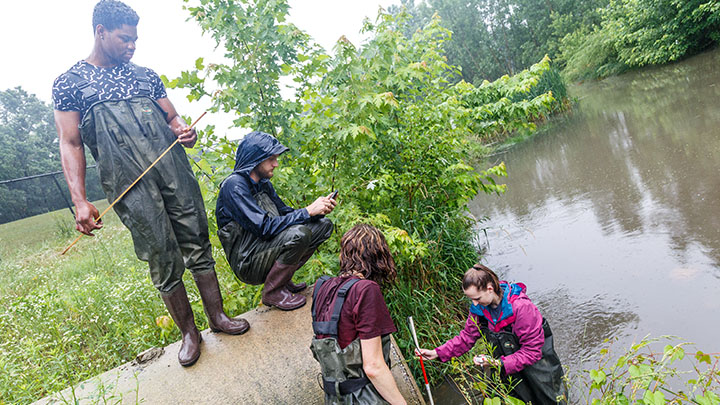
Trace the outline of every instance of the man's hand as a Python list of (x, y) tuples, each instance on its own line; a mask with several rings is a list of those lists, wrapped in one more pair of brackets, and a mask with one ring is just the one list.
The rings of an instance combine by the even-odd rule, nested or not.
[(415, 350), (415, 354), (419, 356), (421, 356), (425, 359), (430, 360), (434, 360), (438, 358), (438, 356), (436, 350), (423, 349), (421, 348)]
[(192, 148), (195, 144), (197, 140), (197, 134), (194, 128), (191, 129), (186, 123), (184, 125), (172, 127), (172, 129), (179, 141), (184, 147), (188, 148)]
[(76, 230), (88, 236), (94, 236), (93, 231), (97, 229), (101, 229), (103, 225), (101, 220), (96, 223), (96, 220), (99, 216), (99, 212), (95, 206), (88, 201), (83, 201), (85, 202), (76, 205)]
[(318, 198), (311, 204), (306, 208), (310, 216), (326, 215), (332, 212), (337, 204), (336, 200), (329, 198), (329, 196), (324, 196)]
[(190, 129), (189, 125), (179, 115), (170, 101), (167, 97), (156, 100), (161, 107), (167, 114), (166, 118), (168, 124), (180, 143), (186, 148), (190, 148), (194, 146), (197, 139), (197, 135), (194, 129)]

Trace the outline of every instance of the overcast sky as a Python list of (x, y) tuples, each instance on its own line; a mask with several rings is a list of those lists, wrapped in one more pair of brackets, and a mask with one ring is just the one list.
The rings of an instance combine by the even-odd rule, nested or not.
[[(0, 90), (20, 86), (47, 102), (51, 101), (52, 81), (76, 62), (88, 56), (93, 46), (92, 13), (96, 0), (21, 0), (17, 1), (4, 1), (0, 18), (0, 49), (3, 58), (0, 77)], [(183, 70), (191, 70), (197, 57), (204, 56), (207, 63), (218, 56), (213, 56), (214, 40), (208, 35), (203, 36), (199, 27), (194, 21), (185, 21), (190, 14), (182, 8), (185, 3), (181, 0), (124, 0), (140, 15), (137, 48), (132, 62), (152, 69), (173, 79)], [(290, 21), (311, 35), (315, 41), (329, 51), (340, 36), (345, 35), (357, 46), (363, 39), (359, 33), (364, 17), (376, 18), (379, 6), (386, 7), (400, 1), (386, 0), (290, 0)], [(169, 90), (169, 97), (181, 114), (197, 117), (204, 111), (205, 105), (186, 102), (184, 91)], [(228, 117), (209, 117), (203, 118), (204, 124), (214, 123), (220, 127), (230, 125)], [(232, 137), (242, 136), (231, 129), (228, 134)]]

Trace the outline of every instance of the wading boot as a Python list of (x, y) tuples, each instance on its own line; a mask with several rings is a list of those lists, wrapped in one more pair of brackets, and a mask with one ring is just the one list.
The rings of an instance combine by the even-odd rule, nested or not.
[(193, 275), (201, 296), (205, 313), (207, 317), (210, 329), (214, 332), (222, 332), (233, 335), (239, 335), (245, 333), (250, 327), (249, 323), (244, 319), (240, 318), (231, 318), (226, 315), (223, 309), (223, 302), (217, 278), (215, 271), (208, 271)]
[(181, 347), (178, 353), (178, 359), (180, 364), (185, 367), (193, 365), (200, 356), (200, 343), (203, 339), (194, 322), (194, 318), (184, 285), (181, 282), (170, 294), (161, 294), (163, 300), (173, 320), (180, 330), (182, 335), (182, 342)]
[[(286, 287), (291, 293), (298, 293), (304, 290), (308, 285), (304, 282), (296, 284), (291, 280), (287, 282)], [(313, 248), (309, 253), (305, 254), (300, 260), (298, 266), (297, 264), (297, 269), (300, 269), (309, 259), (315, 251)]]
[(306, 302), (306, 298), (301, 295), (295, 295), (289, 291), (286, 285), (291, 278), (298, 266), (297, 264), (283, 264), (276, 261), (270, 270), (265, 281), (262, 293), (262, 303), (267, 306), (274, 306), (282, 310), (290, 311), (302, 307)]
[(303, 282), (296, 284), (291, 281), (288, 281), (287, 285), (286, 283), (286, 288), (292, 293), (298, 293), (304, 290), (307, 286), (308, 285), (304, 282)]

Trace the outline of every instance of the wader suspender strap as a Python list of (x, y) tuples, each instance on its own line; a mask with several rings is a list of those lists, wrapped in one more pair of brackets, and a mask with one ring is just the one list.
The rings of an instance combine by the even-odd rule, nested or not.
[[(324, 282), (330, 279), (332, 277), (325, 275), (319, 278), (316, 283), (313, 294), (313, 301), (311, 307), (311, 313), (313, 324), (313, 329), (315, 334), (317, 335), (317, 332), (315, 332), (316, 309), (317, 295), (320, 289)], [(222, 182), (221, 185), (222, 187)]]
[(81, 93), (82, 98), (88, 108), (94, 104), (98, 101), (98, 93), (96, 89), (89, 81), (84, 79), (81, 75), (79, 70), (75, 66), (67, 72), (75, 79), (75, 84), (78, 89)]
[[(335, 303), (330, 321), (319, 322), (315, 321), (317, 315), (315, 305), (317, 295), (323, 283), (329, 279), (329, 276), (323, 276), (317, 280), (314, 292), (312, 308), (313, 329), (316, 336), (320, 334), (327, 335), (337, 338), (337, 327), (341, 310), (345, 300), (348, 290), (360, 279), (352, 279), (344, 283), (339, 289), (336, 294)], [(323, 378), (324, 391), (331, 396), (340, 396), (349, 394), (362, 388), (371, 382), (366, 376), (361, 378), (353, 378), (340, 382), (329, 380)]]
[[(92, 83), (82, 77), (81, 72), (75, 66), (67, 72), (75, 79), (75, 84), (80, 92), (85, 103), (88, 108), (98, 102), (98, 91)], [(139, 94), (141, 96), (151, 97), (152, 92), (149, 80), (145, 70), (130, 62), (129, 65), (133, 71), (135, 78), (138, 82)]]
[(138, 83), (139, 93), (140, 96), (144, 96), (151, 97), (151, 88), (150, 83), (145, 70), (134, 64), (130, 63), (129, 65), (131, 66), (134, 72), (135, 77)]
[(316, 296), (323, 283), (330, 278), (326, 276), (322, 276), (318, 281), (319, 283), (315, 289), (314, 293), (312, 309), (313, 329), (316, 335), (322, 334), (331, 336), (337, 338), (337, 327), (341, 310), (345, 300), (348, 290), (360, 279), (352, 279), (344, 283), (337, 292), (335, 303), (331, 317), (329, 321), (319, 322), (315, 321), (316, 317), (316, 310), (315, 308)]

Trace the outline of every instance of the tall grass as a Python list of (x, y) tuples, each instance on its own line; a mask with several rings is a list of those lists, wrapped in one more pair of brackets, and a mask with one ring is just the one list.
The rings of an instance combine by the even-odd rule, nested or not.
[[(130, 235), (113, 213), (104, 216), (105, 228), (96, 232), (95, 238), (84, 238), (65, 257), (57, 255), (77, 234), (65, 235), (64, 226), (52, 223), (52, 217), (66, 214), (57, 212), (3, 225), (0, 230), (6, 252), (0, 265), (0, 403), (29, 403), (55, 391), (63, 389), (133, 359), (139, 353), (153, 346), (164, 346), (180, 338), (176, 327), (166, 331), (156, 325), (156, 318), (168, 314), (150, 280), (147, 265), (136, 259)], [(229, 272), (223, 258), (218, 274), (229, 314), (236, 315), (258, 305), (258, 287), (240, 286)], [(186, 272), (184, 280), (196, 315), (196, 322), (201, 329), (207, 326), (200, 299), (190, 273)]]
[[(467, 316), (467, 308), (461, 288), (461, 280), (463, 273), (479, 259), (479, 253), (473, 244), (472, 219), (464, 216), (456, 217), (447, 216), (436, 220), (426, 229), (423, 239), (433, 241), (429, 247), (428, 255), (421, 261), (412, 267), (399, 269), (397, 278), (392, 288), (386, 288), (385, 298), (398, 330), (396, 340), (409, 362), (413, 362), (414, 345), (408, 326), (407, 317), (412, 315), (421, 347), (435, 348), (459, 332)], [(440, 378), (439, 369), (449, 374), (449, 365), (439, 365), (438, 369), (431, 369), (431, 377), (437, 382)], [(411, 367), (417, 381), (422, 381), (423, 377), (419, 367)]]

